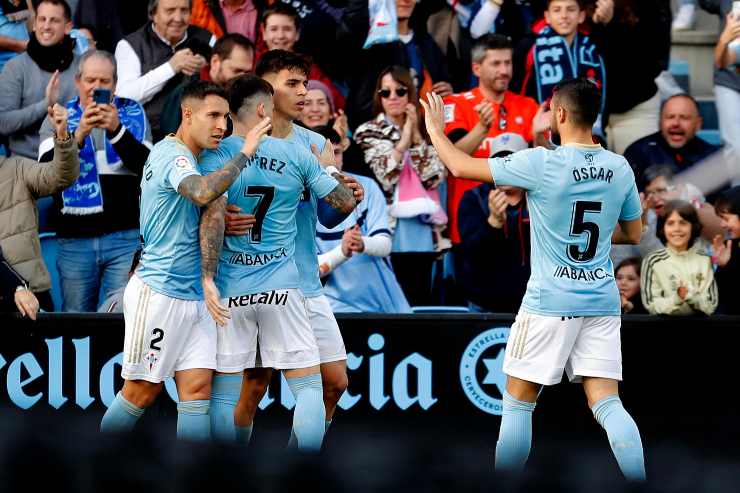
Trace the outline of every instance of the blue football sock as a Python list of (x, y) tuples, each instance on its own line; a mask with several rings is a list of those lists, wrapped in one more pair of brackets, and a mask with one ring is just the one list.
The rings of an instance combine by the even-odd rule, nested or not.
[(248, 445), (251, 439), (252, 432), (253, 428), (253, 424), (249, 424), (251, 425), (245, 427), (235, 426), (235, 438), (237, 443), (243, 445)]
[(325, 427), (325, 409), (323, 401), (323, 393), (320, 373), (301, 377), (286, 379), (291, 390), (295, 397), (296, 403), (293, 416), (293, 433), (295, 434), (298, 450), (310, 452), (318, 452), (321, 448)]
[(242, 382), (242, 374), (236, 375), (214, 375), (212, 383), (212, 388), (209, 413), (211, 426), (211, 432), (214, 439), (233, 442), (236, 438), (234, 419), (234, 411), (240, 395)]
[(625, 478), (631, 481), (643, 481), (646, 477), (642, 444), (638, 428), (634, 420), (624, 408), (618, 396), (612, 395), (601, 400), (592, 406), (592, 411), (597, 421), (606, 431), (610, 445)]
[(521, 472), (527, 460), (531, 448), (532, 432), (532, 414), (535, 407), (535, 403), (520, 401), (511, 396), (508, 392), (504, 391), (503, 398), (503, 410), (495, 458), (495, 470), (513, 473)]
[(144, 412), (144, 409), (138, 407), (128, 401), (123, 397), (121, 392), (118, 393), (104, 415), (101, 422), (100, 429), (103, 432), (126, 432), (131, 431), (138, 420)]
[(210, 439), (210, 419), (208, 415), (209, 409), (209, 400), (194, 400), (192, 401), (182, 401), (177, 404), (178, 419), (177, 424), (177, 438), (194, 441), (205, 441)]

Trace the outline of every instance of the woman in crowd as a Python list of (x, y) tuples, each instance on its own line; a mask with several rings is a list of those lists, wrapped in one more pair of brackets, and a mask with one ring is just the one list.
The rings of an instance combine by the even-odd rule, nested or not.
[(411, 305), (415, 306), (431, 304), (431, 271), (436, 255), (441, 229), (447, 221), (439, 206), (439, 196), (436, 189), (445, 177), (445, 169), (434, 149), (427, 141), (423, 132), (419, 113), (417, 93), (409, 70), (400, 66), (391, 66), (382, 71), (376, 83), (373, 107), (375, 118), (359, 126), (355, 134), (355, 139), (364, 152), (365, 161), (373, 172), (383, 191), (390, 206), (390, 224), (395, 233), (391, 258), (395, 273)]
[(643, 304), (651, 314), (688, 315), (699, 313), (711, 315), (718, 306), (718, 292), (710, 257), (699, 252), (695, 244), (702, 228), (696, 209), (691, 203), (674, 199), (665, 205), (665, 214), (659, 218), (657, 232), (665, 247), (650, 254), (643, 260), (641, 282)]
[(619, 264), (615, 270), (615, 275), (618, 288), (620, 293), (622, 313), (639, 314), (647, 314), (641, 299), (640, 284), (640, 277), (641, 259), (638, 257), (630, 257), (625, 259)]

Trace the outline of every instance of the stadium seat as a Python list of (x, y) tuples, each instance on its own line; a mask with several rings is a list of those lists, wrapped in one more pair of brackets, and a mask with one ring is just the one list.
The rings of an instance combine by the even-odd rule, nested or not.
[(463, 306), (415, 306), (411, 308), (414, 313), (471, 313), (470, 308)]
[(676, 81), (681, 87), (685, 92), (690, 93), (689, 63), (684, 60), (670, 60), (669, 71), (673, 76)]
[(700, 130), (697, 134), (697, 136), (712, 144), (720, 146), (723, 143), (721, 135), (719, 130)]

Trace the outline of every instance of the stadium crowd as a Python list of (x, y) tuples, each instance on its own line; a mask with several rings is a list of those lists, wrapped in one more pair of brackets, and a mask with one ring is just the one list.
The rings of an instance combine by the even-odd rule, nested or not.
[[(414, 306), (460, 305), (477, 312), (516, 312), (530, 274), (529, 217), (525, 192), (449, 176), (428, 139), (418, 99), (433, 91), (445, 98), (446, 133), (459, 150), (476, 157), (503, 156), (533, 146), (550, 144), (548, 106), (554, 87), (565, 78), (585, 77), (601, 87), (602, 102), (593, 137), (628, 160), (643, 198), (643, 238), (640, 245), (614, 247), (612, 254), (624, 313), (678, 314), (740, 314), (737, 298), (740, 275), (740, 40), (740, 14), (733, 16), (731, 0), (699, 0), (698, 6), (721, 17), (721, 32), (715, 51), (715, 94), (723, 147), (714, 146), (697, 135), (703, 124), (697, 100), (667, 81), (672, 30), (690, 29), (697, 3), (683, 0), (674, 20), (668, 0), (174, 0), (39, 0), (1, 0), (0, 17), (0, 309), (35, 317), (38, 310), (53, 311), (49, 268), (58, 271), (63, 312), (120, 311), (122, 290), (135, 266), (139, 240), (139, 185), (150, 148), (180, 126), (182, 87), (195, 78), (223, 85), (252, 70), (268, 50), (280, 49), (303, 54), (312, 63), (300, 122), (334, 143), (337, 168), (361, 181), (366, 199), (340, 226), (317, 229), (316, 250), (327, 295), (335, 312), (411, 312)], [(733, 165), (720, 189), (706, 191), (682, 179), (682, 172), (717, 154)], [(44, 266), (39, 238), (38, 199), (53, 196), (45, 214), (58, 246), (56, 265)], [(250, 226), (250, 215), (229, 209), (226, 216), (226, 235)], [(385, 20), (378, 12), (390, 10), (395, 14)]]

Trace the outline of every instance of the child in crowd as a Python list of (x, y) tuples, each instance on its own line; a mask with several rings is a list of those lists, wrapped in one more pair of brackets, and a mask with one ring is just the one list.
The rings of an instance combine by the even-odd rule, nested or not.
[(723, 314), (740, 315), (740, 291), (739, 287), (740, 281), (740, 186), (736, 186), (720, 195), (716, 202), (715, 209), (727, 236), (716, 235), (713, 241), (713, 259), (718, 267), (715, 275), (720, 293), (719, 308), (718, 312)]
[(688, 315), (699, 313), (711, 315), (718, 306), (718, 292), (710, 257), (699, 252), (695, 244), (702, 228), (696, 209), (692, 204), (678, 199), (665, 204), (665, 214), (658, 219), (657, 233), (665, 248), (652, 252), (644, 260), (642, 266), (641, 284), (643, 304), (651, 314)]
[(640, 275), (641, 261), (640, 257), (630, 257), (625, 259), (619, 264), (615, 270), (615, 276), (620, 295), (621, 301), (622, 313), (639, 314), (645, 314), (647, 313), (642, 302), (640, 286)]

